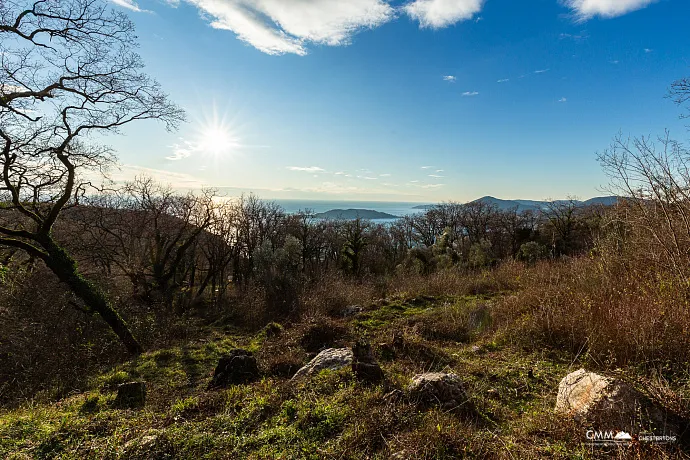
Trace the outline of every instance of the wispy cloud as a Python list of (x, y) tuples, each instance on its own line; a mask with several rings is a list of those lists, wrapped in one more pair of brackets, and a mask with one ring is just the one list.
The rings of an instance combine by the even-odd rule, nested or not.
[(582, 21), (590, 19), (595, 16), (599, 16), (605, 18), (610, 18), (619, 16), (644, 8), (658, 0), (562, 0), (565, 5), (571, 9), (578, 19)]
[(442, 169), (437, 169), (436, 172), (439, 173), (444, 172), (444, 170)]
[(149, 168), (138, 166), (125, 164), (110, 173), (108, 178), (119, 184), (133, 180), (138, 176), (147, 176), (162, 184), (171, 186), (178, 189), (200, 189), (209, 185), (200, 179), (192, 175), (184, 173), (180, 173), (158, 169)]
[(456, 82), (456, 77), (451, 75), (446, 75), (448, 76), (443, 76), (443, 80), (449, 82), (453, 83)]
[(567, 102), (567, 98), (565, 97), (560, 98), (557, 102), (562, 103), (563, 103)]
[(297, 171), (313, 173), (320, 172), (326, 172), (323, 168), (315, 166), (305, 167), (293, 166), (292, 166), (285, 168), (292, 171)]
[(130, 10), (132, 11), (139, 12), (148, 12), (148, 10), (141, 9), (138, 5), (134, 0), (109, 0), (114, 4)]
[(479, 92), (475, 91), (469, 91), (462, 93), (462, 96), (467, 97), (471, 97), (479, 95)]
[(608, 62), (610, 62), (610, 63), (615, 65), (619, 64), (619, 60), (613, 60)]
[[(395, 13), (393, 7), (383, 0), (350, 0), (344, 1), (322, 0), (304, 0), (296, 1), (274, 0), (185, 0), (203, 11), (203, 17), (209, 18), (211, 27), (234, 32), (238, 38), (265, 53), (275, 55), (291, 53), (305, 56), (309, 44), (336, 46), (349, 44), (353, 35), (363, 29), (377, 27), (393, 18)], [(127, 2), (132, 0), (117, 0)]]
[(548, 69), (543, 69), (534, 71), (535, 74), (540, 74), (545, 73), (551, 70), (547, 68)]
[(576, 41), (581, 41), (585, 40), (589, 38), (589, 33), (588, 35), (587, 31), (582, 31), (581, 33), (577, 34), (563, 33), (559, 34), (559, 39), (563, 40), (564, 39), (570, 39)]
[(437, 178), (441, 178), (445, 177), (441, 175), (431, 174), (427, 176), (430, 176), (428, 177)]
[(433, 166), (423, 166), (419, 169), (429, 169), (433, 168)]
[(443, 187), (446, 185), (444, 184), (429, 184), (421, 186), (421, 188), (428, 189), (434, 189), (438, 188)]
[(652, 49), (646, 48), (644, 50), (645, 53), (652, 53), (653, 51)]
[(499, 83), (504, 83), (510, 81), (509, 77), (504, 79), (500, 79), (496, 82)]
[(403, 7), (403, 11), (420, 23), (420, 27), (437, 29), (449, 26), (461, 21), (472, 19), (474, 15), (480, 12), (483, 6), (484, 0), (415, 0)]
[(339, 172), (335, 172), (334, 175), (345, 175), (346, 173), (342, 171), (337, 171)]
[(379, 174), (379, 177), (391, 177), (391, 174), (387, 173), (383, 173), (385, 174)]

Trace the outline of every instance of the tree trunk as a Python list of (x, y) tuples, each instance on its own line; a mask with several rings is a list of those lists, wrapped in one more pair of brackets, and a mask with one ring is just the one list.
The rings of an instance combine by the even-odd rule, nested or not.
[(74, 294), (80, 298), (92, 311), (98, 313), (120, 339), (130, 354), (137, 355), (142, 353), (143, 349), (131, 332), (126, 322), (111, 306), (104, 292), (87, 280), (78, 272), (77, 265), (73, 258), (51, 238), (47, 237), (40, 242), (48, 254), (45, 263), (61, 281), (68, 285)]

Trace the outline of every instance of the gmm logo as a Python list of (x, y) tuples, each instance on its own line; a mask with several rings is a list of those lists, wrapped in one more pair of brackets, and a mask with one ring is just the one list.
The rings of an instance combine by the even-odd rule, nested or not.
[(612, 431), (602, 431), (588, 430), (586, 433), (586, 438), (593, 441), (596, 440), (613, 440), (616, 432)]

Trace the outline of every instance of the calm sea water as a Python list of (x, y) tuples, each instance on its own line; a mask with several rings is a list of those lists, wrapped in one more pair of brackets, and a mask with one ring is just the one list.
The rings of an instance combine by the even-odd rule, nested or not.
[(428, 203), (396, 202), (360, 201), (342, 201), (320, 200), (301, 200), (279, 199), (274, 201), (282, 207), (289, 213), (293, 213), (302, 210), (310, 210), (316, 213), (325, 212), (334, 209), (364, 209), (382, 212), (401, 217), (407, 215), (423, 212), (423, 209), (414, 209), (415, 206), (423, 205)]

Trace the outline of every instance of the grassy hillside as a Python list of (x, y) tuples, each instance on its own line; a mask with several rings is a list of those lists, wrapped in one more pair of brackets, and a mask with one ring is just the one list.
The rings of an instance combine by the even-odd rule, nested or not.
[[(681, 450), (593, 451), (585, 445), (584, 427), (553, 413), (558, 381), (569, 372), (580, 367), (595, 368), (607, 367), (592, 355), (514, 340), (514, 330), (501, 323), (501, 310), (525, 290), (513, 272), (459, 279), (431, 277), (423, 284), (400, 286), (384, 299), (370, 298), (362, 304), (364, 311), (350, 318), (315, 310), (301, 321), (250, 333), (219, 322), (198, 328), (196, 338), (178, 346), (155, 350), (92, 377), (88, 391), (53, 402), (33, 403), (0, 412), (0, 458), (279, 458), (283, 459), (322, 458), (589, 458), (614, 455), (623, 458), (687, 458)], [(312, 378), (293, 383), (288, 377), (323, 347), (348, 346), (361, 337), (369, 340), (388, 379), (385, 384), (370, 386), (357, 381), (348, 367), (339, 371), (325, 371)], [(395, 389), (403, 390), (414, 374), (429, 371), (451, 371), (460, 376), (477, 411), (474, 416), (418, 407)], [(217, 358), (236, 346), (255, 351), (263, 376), (259, 382), (216, 390), (207, 389)], [(148, 390), (147, 406), (141, 410), (121, 410), (113, 407), (116, 385), (133, 380), (146, 382)], [(685, 382), (679, 382), (652, 396), (666, 404), (684, 405)], [(637, 366), (607, 371), (629, 379), (641, 388), (650, 388), (650, 374)], [(395, 333), (403, 336), (404, 348), (392, 353), (388, 345)]]

